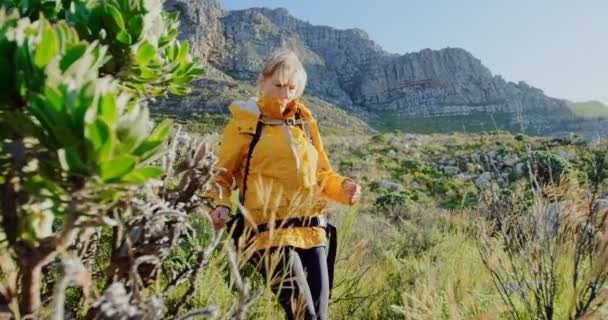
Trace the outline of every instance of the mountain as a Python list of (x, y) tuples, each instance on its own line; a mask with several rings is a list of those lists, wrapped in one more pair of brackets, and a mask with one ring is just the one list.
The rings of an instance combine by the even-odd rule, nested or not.
[(255, 78), (266, 56), (276, 48), (289, 47), (297, 53), (305, 65), (309, 76), (306, 93), (331, 106), (337, 106), (382, 131), (397, 129), (421, 132), (454, 131), (475, 131), (501, 129), (516, 131), (524, 130), (534, 134), (544, 134), (581, 124), (567, 101), (546, 96), (543, 91), (521, 82), (516, 83), (505, 81), (500, 75), (495, 75), (470, 53), (461, 48), (429, 49), (400, 55), (386, 52), (361, 29), (340, 30), (325, 26), (317, 26), (295, 18), (285, 9), (254, 8), (227, 12), (214, 0), (167, 0), (164, 9), (180, 12), (181, 21), (181, 37), (190, 41), (193, 54), (203, 58), (209, 69), (208, 78), (196, 84), (201, 89), (177, 104), (185, 111), (192, 109), (222, 111), (231, 99), (254, 93)]

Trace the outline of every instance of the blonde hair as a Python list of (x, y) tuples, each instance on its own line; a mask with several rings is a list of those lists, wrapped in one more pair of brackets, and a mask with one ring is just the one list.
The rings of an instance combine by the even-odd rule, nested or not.
[(258, 77), (258, 82), (267, 78), (271, 77), (278, 72), (279, 80), (282, 83), (286, 83), (290, 77), (293, 77), (296, 87), (296, 97), (302, 96), (307, 80), (307, 74), (303, 65), (296, 54), (291, 50), (282, 48), (275, 51), (267, 58), (261, 71)]

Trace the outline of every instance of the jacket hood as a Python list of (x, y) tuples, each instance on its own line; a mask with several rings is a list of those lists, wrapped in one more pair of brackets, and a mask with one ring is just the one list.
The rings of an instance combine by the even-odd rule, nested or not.
[(257, 119), (262, 113), (262, 117), (267, 120), (276, 119), (289, 119), (294, 117), (299, 105), (298, 99), (292, 100), (287, 106), (283, 113), (280, 112), (280, 104), (265, 97), (261, 97), (257, 98), (252, 98), (246, 101), (234, 101), (229, 108), (233, 116), (237, 118), (247, 118), (254, 117)]

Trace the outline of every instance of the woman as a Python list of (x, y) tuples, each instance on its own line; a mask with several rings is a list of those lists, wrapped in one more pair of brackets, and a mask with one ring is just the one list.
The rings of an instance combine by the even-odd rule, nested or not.
[[(239, 190), (241, 203), (246, 210), (247, 222), (256, 232), (253, 238), (254, 247), (257, 251), (252, 259), (266, 278), (281, 279), (270, 284), (290, 320), (302, 315), (307, 319), (327, 319), (330, 287), (326, 257), (326, 221), (321, 214), (327, 200), (349, 205), (356, 204), (360, 194), (360, 187), (355, 182), (332, 171), (322, 143), (316, 123), (309, 110), (298, 101), (306, 84), (306, 73), (302, 64), (294, 53), (288, 50), (279, 50), (270, 56), (257, 79), (259, 98), (237, 103), (228, 106), (233, 116), (225, 127), (220, 147), (218, 167), (226, 169), (217, 176), (216, 181), (223, 191), (211, 193), (216, 205), (210, 213), (216, 228), (222, 228), (229, 217), (231, 204), (228, 195), (234, 179)], [(279, 255), (277, 268), (271, 270), (260, 260), (271, 255)]]

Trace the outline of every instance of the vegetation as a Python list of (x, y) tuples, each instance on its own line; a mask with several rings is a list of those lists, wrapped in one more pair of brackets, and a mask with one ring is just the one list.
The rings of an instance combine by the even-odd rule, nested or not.
[[(207, 215), (208, 201), (201, 195), (212, 186), (216, 159), (211, 146), (228, 116), (199, 113), (191, 117), (162, 114), (149, 115), (147, 103), (151, 97), (188, 93), (188, 82), (200, 78), (203, 71), (197, 61), (189, 57), (187, 43), (177, 41), (177, 16), (163, 12), (160, 1), (126, 0), (98, 1), (22, 1), (2, 1), (0, 19), (0, 162), (0, 318), (109, 319), (205, 318), (276, 319), (283, 315), (267, 283), (245, 262), (249, 249), (234, 250), (224, 232), (214, 232)], [(360, 204), (348, 210), (333, 204), (326, 211), (340, 231), (336, 272), (330, 312), (332, 319), (601, 319), (608, 316), (608, 253), (606, 144), (593, 145), (578, 139), (549, 139), (499, 131), (414, 135), (395, 130), (375, 135), (340, 114), (331, 116), (322, 101), (310, 100), (321, 120), (340, 124), (323, 131), (326, 148), (336, 170), (362, 183), (364, 191)]]
[[(3, 318), (37, 318), (146, 319), (177, 316), (197, 290), (197, 280), (222, 236), (211, 229), (192, 228), (206, 215), (201, 209), (206, 202), (196, 194), (209, 187), (215, 173), (215, 158), (204, 144), (176, 130), (169, 140), (172, 122), (167, 119), (154, 126), (145, 103), (150, 98), (168, 93), (183, 94), (188, 93), (188, 83), (201, 75), (204, 71), (188, 52), (188, 43), (176, 41), (178, 24), (177, 15), (164, 13), (161, 1), (124, 0), (108, 1), (25, 1), (3, 1), (0, 10), (0, 63), (2, 67), (0, 101), (0, 182), (1, 186), (0, 279), (0, 310)], [(227, 263), (231, 266), (240, 298), (226, 315), (240, 317), (253, 300), (237, 269), (235, 255), (229, 253)], [(190, 258), (179, 265), (169, 253), (190, 239)], [(216, 314), (214, 305), (192, 310), (195, 314)], [(180, 289), (182, 299), (173, 305), (164, 303)]]

